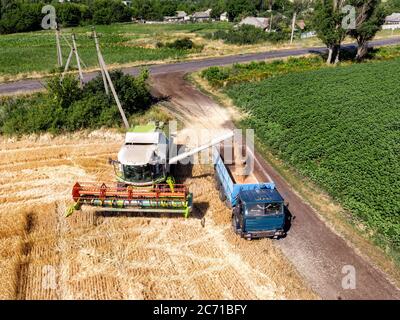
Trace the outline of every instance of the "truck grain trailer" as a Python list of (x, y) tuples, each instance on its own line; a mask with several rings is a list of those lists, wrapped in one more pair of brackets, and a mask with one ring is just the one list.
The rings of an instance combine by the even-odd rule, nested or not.
[(219, 191), (220, 200), (224, 202), (228, 207), (232, 209), (232, 225), (234, 232), (242, 237), (247, 239), (269, 237), (279, 238), (285, 235), (285, 213), (284, 200), (275, 187), (275, 185), (272, 181), (268, 182), (259, 183), (253, 175), (244, 176), (240, 174), (243, 165), (232, 160), (232, 164), (225, 164), (222, 151), (221, 153), (218, 148), (213, 147), (213, 156), (215, 175), (214, 175), (216, 187)]

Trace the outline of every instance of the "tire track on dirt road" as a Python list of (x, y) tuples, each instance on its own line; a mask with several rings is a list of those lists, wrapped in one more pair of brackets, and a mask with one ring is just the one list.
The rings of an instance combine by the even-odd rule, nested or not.
[[(359, 255), (339, 236), (322, 221), (312, 207), (307, 204), (294, 192), (289, 184), (256, 152), (255, 168), (257, 176), (267, 180), (265, 173), (273, 179), (282, 195), (290, 205), (290, 211), (296, 218), (287, 237), (275, 243), (293, 264), (308, 283), (323, 299), (400, 299), (400, 291), (387, 277), (384, 273), (375, 268), (372, 264)], [(186, 120), (189, 127), (218, 128), (234, 128), (227, 110), (216, 103), (210, 98), (200, 92), (184, 80), (184, 72), (152, 76), (152, 87), (155, 94), (170, 97), (169, 104), (173, 113), (177, 113)], [(342, 288), (342, 280), (344, 276), (341, 269), (347, 265), (355, 266), (356, 274), (356, 290), (346, 290)]]

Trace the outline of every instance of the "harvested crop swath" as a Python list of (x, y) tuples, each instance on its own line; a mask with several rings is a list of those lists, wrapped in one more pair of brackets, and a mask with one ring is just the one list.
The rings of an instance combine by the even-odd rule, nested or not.
[(387, 62), (371, 63), (290, 74), (254, 83), (245, 83), (229, 87), (225, 90), (238, 106), (251, 114), (243, 123), (254, 130), (262, 142), (268, 145), (285, 160), (297, 168), (299, 172), (309, 177), (321, 185), (333, 196), (376, 231), (376, 239), (380, 239), (382, 235), (399, 249), (400, 245), (400, 116), (399, 90), (400, 80), (396, 75), (400, 70), (400, 59)]

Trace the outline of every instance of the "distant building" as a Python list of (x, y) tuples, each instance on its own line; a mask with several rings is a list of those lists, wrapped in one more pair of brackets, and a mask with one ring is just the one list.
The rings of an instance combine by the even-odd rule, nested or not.
[(269, 18), (255, 17), (245, 17), (239, 24), (239, 26), (244, 25), (251, 25), (257, 28), (260, 28), (264, 30), (265, 32), (269, 27)]
[(226, 12), (225, 12), (221, 14), (220, 17), (220, 21), (229, 21), (228, 13)]
[(382, 29), (400, 29), (400, 13), (392, 13), (392, 14), (388, 16), (385, 18), (385, 22), (382, 26)]
[(316, 37), (316, 32), (314, 31), (307, 31), (309, 32), (305, 32), (301, 33), (301, 39), (312, 38), (312, 37)]
[(164, 18), (164, 22), (184, 22), (189, 20), (190, 18), (185, 11), (177, 11), (175, 16), (165, 16)]
[(201, 12), (196, 12), (192, 14), (191, 19), (194, 22), (201, 22), (210, 21), (211, 19), (211, 13), (212, 9), (208, 9), (208, 10)]

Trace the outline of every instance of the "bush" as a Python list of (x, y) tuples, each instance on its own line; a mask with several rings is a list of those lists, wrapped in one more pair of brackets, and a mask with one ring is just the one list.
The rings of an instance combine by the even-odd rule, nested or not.
[(193, 41), (188, 38), (184, 38), (182, 39), (178, 39), (171, 43), (167, 43), (166, 47), (173, 49), (182, 50), (189, 50), (194, 48), (194, 44)]
[(241, 25), (240, 27), (226, 31), (222, 30), (218, 30), (212, 34), (207, 34), (206, 38), (217, 40), (222, 40), (227, 43), (234, 44), (243, 45), (247, 45), (259, 43), (264, 41), (277, 42), (287, 40), (289, 39), (289, 34), (283, 31), (271, 32), (268, 33), (261, 29), (255, 27), (251, 25)]
[(260, 61), (262, 62), (254, 62), (243, 64), (236, 64), (231, 67), (211, 67), (202, 71), (201, 76), (207, 80), (212, 86), (217, 87), (228, 86), (234, 84), (251, 81), (257, 81), (280, 74), (290, 73), (322, 68), (325, 64), (322, 58), (318, 56), (314, 56), (312, 57), (302, 57), (296, 58), (292, 57), (286, 60), (277, 60), (270, 62)]
[[(53, 77), (47, 84), (48, 92), (44, 94), (39, 94), (32, 97), (3, 99), (0, 103), (0, 134), (28, 134), (48, 131), (54, 133), (65, 131), (71, 131), (88, 128), (94, 129), (104, 126), (117, 126), (121, 124), (121, 117), (112, 96), (106, 96), (101, 75), (89, 82), (81, 89), (77, 80), (72, 76), (66, 76), (62, 82), (60, 76)], [(136, 77), (124, 74), (120, 71), (115, 71), (110, 74), (124, 110), (128, 118), (135, 113), (147, 110), (153, 101), (146, 83), (149, 73), (145, 70)]]
[(157, 48), (166, 48), (184, 51), (187, 50), (201, 51), (204, 47), (200, 45), (196, 45), (191, 39), (187, 38), (180, 39), (174, 40), (176, 41), (170, 42), (165, 44), (161, 42), (157, 42), (156, 45)]
[(226, 68), (213, 66), (215, 67), (210, 67), (202, 71), (201, 76), (207, 80), (211, 85), (216, 86), (217, 86), (222, 82), (228, 79), (229, 77), (229, 72)]

